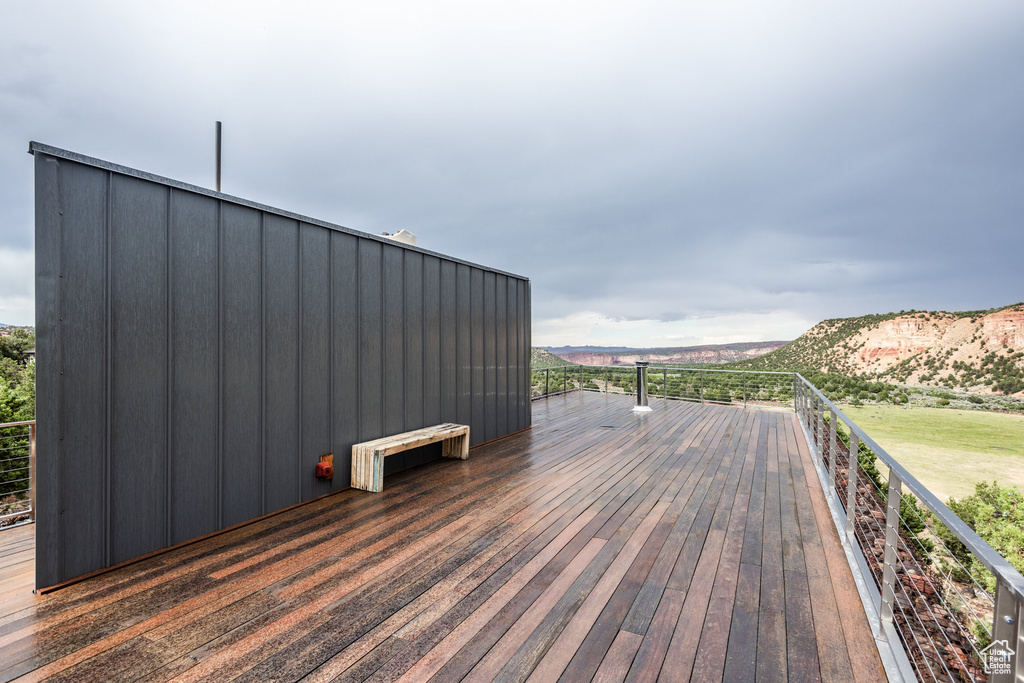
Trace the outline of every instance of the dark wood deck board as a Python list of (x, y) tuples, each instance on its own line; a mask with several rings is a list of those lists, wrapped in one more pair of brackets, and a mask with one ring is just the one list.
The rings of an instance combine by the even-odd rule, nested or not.
[(535, 429), (473, 450), (468, 461), (442, 461), (390, 476), (383, 494), (347, 491), (41, 596), (31, 594), (33, 527), (0, 531), (0, 681), (24, 674), (26, 680), (296, 680), (450, 681), (465, 678), (515, 680), (746, 680), (755, 675), (782, 680), (884, 680), (881, 667), (795, 419), (790, 414), (655, 400), (653, 414), (635, 415), (628, 397), (574, 393), (533, 403)]
[(781, 528), (782, 522), (778, 450), (777, 427), (767, 426), (766, 447), (765, 507), (763, 520), (759, 623), (757, 645), (757, 678), (761, 680), (782, 681), (787, 680), (787, 649), (785, 624), (785, 597), (783, 551)]

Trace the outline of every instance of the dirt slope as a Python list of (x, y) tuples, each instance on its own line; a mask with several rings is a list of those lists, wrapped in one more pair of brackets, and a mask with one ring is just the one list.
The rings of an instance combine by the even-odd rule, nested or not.
[(535, 368), (554, 367), (558, 367), (572, 364), (567, 361), (551, 353), (545, 349), (536, 347), (531, 347), (531, 367)]

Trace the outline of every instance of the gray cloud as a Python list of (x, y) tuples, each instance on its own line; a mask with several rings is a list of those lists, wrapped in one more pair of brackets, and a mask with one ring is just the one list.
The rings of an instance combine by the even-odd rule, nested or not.
[(629, 331), (628, 321), (658, 321), (668, 337), (724, 336), (709, 320), (729, 321), (736, 335), (759, 339), (768, 313), (799, 327), (822, 318), (908, 308), (981, 308), (1022, 300), (1019, 254), (1024, 252), (1024, 142), (1019, 123), (1024, 117), (1024, 8), (1018, 2), (825, 5), (807, 0), (766, 7), (759, 3), (491, 3), (152, 3), (43, 1), (9, 8), (0, 36), (0, 139), (0, 247), (23, 251), (31, 246), (31, 159), (23, 153), (30, 138), (200, 185), (213, 184), (212, 121), (225, 121), (225, 191), (370, 232), (412, 229), (428, 248), (531, 276), (536, 319), (563, 319), (582, 311), (612, 322), (620, 343), (649, 345)]

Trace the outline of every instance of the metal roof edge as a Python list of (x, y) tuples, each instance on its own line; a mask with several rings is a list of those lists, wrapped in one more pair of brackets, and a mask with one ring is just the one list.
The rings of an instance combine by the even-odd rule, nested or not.
[(147, 172), (34, 141), (30, 141), (28, 153), (34, 155), (38, 153), (157, 183), (180, 190), (191, 192), (317, 226), (363, 238), (374, 240), (382, 243), (476, 268), (529, 282), (528, 277), (486, 266), (448, 255), (389, 239), (385, 237), (368, 233), (256, 202)]

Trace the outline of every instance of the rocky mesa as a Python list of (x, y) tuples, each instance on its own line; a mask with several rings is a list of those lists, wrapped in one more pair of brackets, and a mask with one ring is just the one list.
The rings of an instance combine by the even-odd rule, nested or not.
[(786, 347), (750, 362), (748, 366), (778, 369), (814, 370), (883, 379), (909, 385), (957, 388), (974, 392), (1024, 395), (1024, 303), (996, 309), (964, 312), (912, 311), (823, 321)]

